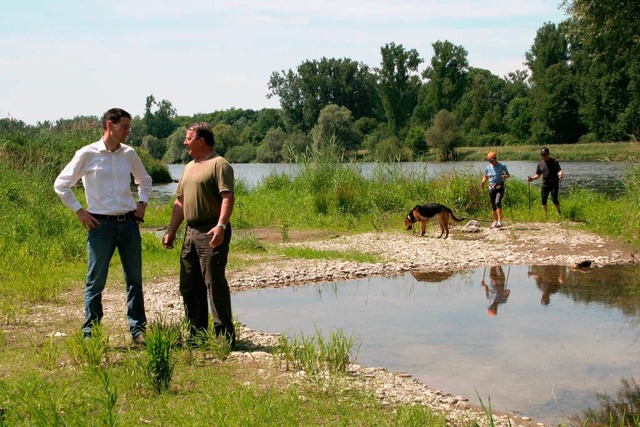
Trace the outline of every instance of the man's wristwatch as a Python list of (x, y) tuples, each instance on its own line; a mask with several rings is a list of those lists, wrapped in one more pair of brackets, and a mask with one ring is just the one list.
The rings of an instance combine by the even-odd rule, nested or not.
[(143, 201), (139, 201), (138, 204), (140, 204), (144, 206), (145, 207), (147, 207), (148, 203)]
[(217, 226), (221, 226), (220, 227), (224, 229), (222, 230), (226, 230), (227, 226), (226, 224), (218, 223)]

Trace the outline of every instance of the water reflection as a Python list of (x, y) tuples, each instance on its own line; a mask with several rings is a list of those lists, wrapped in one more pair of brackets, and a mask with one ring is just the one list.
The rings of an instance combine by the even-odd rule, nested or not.
[(496, 316), (498, 313), (498, 305), (506, 303), (511, 291), (506, 288), (506, 278), (502, 266), (491, 266), (489, 275), (490, 281), (489, 287), (487, 286), (483, 277), (481, 284), (485, 291), (486, 297), (490, 302), (488, 309), (487, 308), (489, 316)]
[(565, 282), (565, 277), (567, 273), (567, 266), (532, 266), (528, 274), (529, 277), (533, 277), (537, 286), (542, 293), (541, 299), (540, 301), (542, 305), (550, 305), (550, 296), (558, 291)]
[[(640, 321), (640, 296), (637, 272), (631, 267), (612, 266), (573, 271), (563, 266), (495, 266), (491, 268), (449, 273), (417, 273), (388, 278), (374, 278), (292, 288), (266, 289), (233, 294), (235, 315), (251, 328), (273, 332), (314, 334), (316, 330), (328, 331), (342, 328), (347, 335), (356, 334), (362, 342), (358, 357), (360, 363), (370, 366), (382, 366), (394, 371), (408, 372), (432, 388), (466, 396), (474, 402), (477, 392), (484, 399), (490, 395), (493, 408), (530, 416), (539, 421), (556, 424), (568, 417), (598, 403), (595, 393), (614, 393), (621, 377), (640, 377)], [(495, 303), (497, 316), (487, 316), (487, 309)]]

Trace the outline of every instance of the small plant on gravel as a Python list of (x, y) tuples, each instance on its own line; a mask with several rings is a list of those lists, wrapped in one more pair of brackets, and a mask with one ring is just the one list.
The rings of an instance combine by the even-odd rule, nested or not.
[(309, 337), (303, 333), (289, 338), (284, 333), (280, 338), (276, 351), (277, 356), (287, 370), (294, 369), (303, 369), (307, 374), (308, 378), (318, 383), (329, 374), (344, 373), (352, 360), (351, 353), (358, 340), (354, 335), (347, 337), (341, 329), (336, 330), (327, 338), (323, 337), (320, 330), (316, 330), (315, 335)]
[(67, 349), (69, 355), (74, 362), (79, 365), (85, 363), (90, 368), (95, 369), (103, 367), (103, 362), (108, 365), (109, 335), (105, 333), (101, 324), (95, 324), (92, 329), (91, 337), (85, 337), (81, 330), (77, 331), (68, 342)]
[(280, 227), (281, 237), (283, 242), (288, 242), (289, 240), (289, 226), (287, 223), (283, 223)]
[(51, 336), (40, 346), (34, 343), (32, 345), (36, 353), (39, 358), (42, 365), (48, 369), (52, 370), (57, 367), (60, 354), (60, 348), (55, 341), (53, 336)]
[[(351, 353), (360, 340), (353, 335), (347, 337), (342, 329), (338, 329), (330, 335), (328, 339), (324, 339), (320, 331), (316, 329), (316, 338), (320, 351), (320, 358), (330, 372), (338, 372), (342, 373), (346, 372), (349, 364), (352, 360)], [(354, 362), (356, 357), (352, 357)], [(358, 344), (358, 351), (360, 346)]]
[[(476, 390), (476, 395), (477, 395), (482, 409), (486, 415), (486, 421), (487, 421), (486, 425), (490, 427), (494, 427), (495, 425), (495, 420), (494, 420), (490, 397), (488, 399), (488, 406), (485, 406), (483, 401), (477, 391)], [(510, 418), (508, 421), (508, 426), (512, 426)]]
[(228, 357), (232, 350), (231, 341), (224, 336), (216, 336), (215, 332), (211, 331), (206, 331), (204, 332), (198, 332), (195, 338), (195, 342), (200, 349), (207, 351), (220, 360), (224, 360)]
[(154, 390), (158, 393), (162, 393), (168, 390), (173, 374), (174, 363), (171, 358), (171, 353), (173, 348), (179, 341), (181, 334), (181, 325), (176, 322), (169, 322), (162, 318), (148, 324), (145, 342), (145, 346), (148, 357), (146, 368), (146, 374), (148, 379)]
[(97, 374), (103, 386), (104, 396), (96, 397), (92, 398), (93, 401), (105, 409), (105, 413), (100, 416), (101, 425), (108, 426), (116, 426), (118, 423), (118, 416), (116, 408), (118, 397), (117, 387), (112, 384), (110, 373), (106, 370), (99, 369), (101, 370), (97, 370)]

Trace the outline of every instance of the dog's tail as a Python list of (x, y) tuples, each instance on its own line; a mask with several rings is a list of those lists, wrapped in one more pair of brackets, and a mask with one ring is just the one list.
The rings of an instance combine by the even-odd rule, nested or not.
[(447, 209), (450, 214), (452, 218), (453, 219), (458, 222), (464, 221), (467, 218), (461, 217), (463, 218), (457, 218), (453, 213), (451, 209), (447, 208)]

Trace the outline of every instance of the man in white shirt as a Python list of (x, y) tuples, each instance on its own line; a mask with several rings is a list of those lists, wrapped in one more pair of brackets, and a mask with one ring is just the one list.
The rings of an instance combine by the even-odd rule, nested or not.
[[(124, 144), (131, 128), (131, 114), (119, 108), (112, 108), (105, 113), (102, 120), (104, 131), (102, 139), (78, 150), (70, 161), (55, 180), (54, 189), (65, 205), (75, 212), (83, 227), (88, 230), (87, 246), (88, 250), (88, 269), (85, 292), (85, 320), (82, 328), (85, 337), (90, 337), (93, 326), (103, 318), (102, 295), (106, 282), (110, 261), (117, 247), (120, 256), (127, 288), (127, 316), (131, 335), (134, 343), (143, 343), (146, 326), (146, 319), (142, 286), (142, 253), (139, 223), (143, 221), (146, 206), (152, 192), (152, 180), (135, 150)], [(87, 209), (83, 208), (71, 189), (81, 178), (85, 191)], [(131, 190), (131, 174), (138, 189), (138, 203), (134, 200)]]

